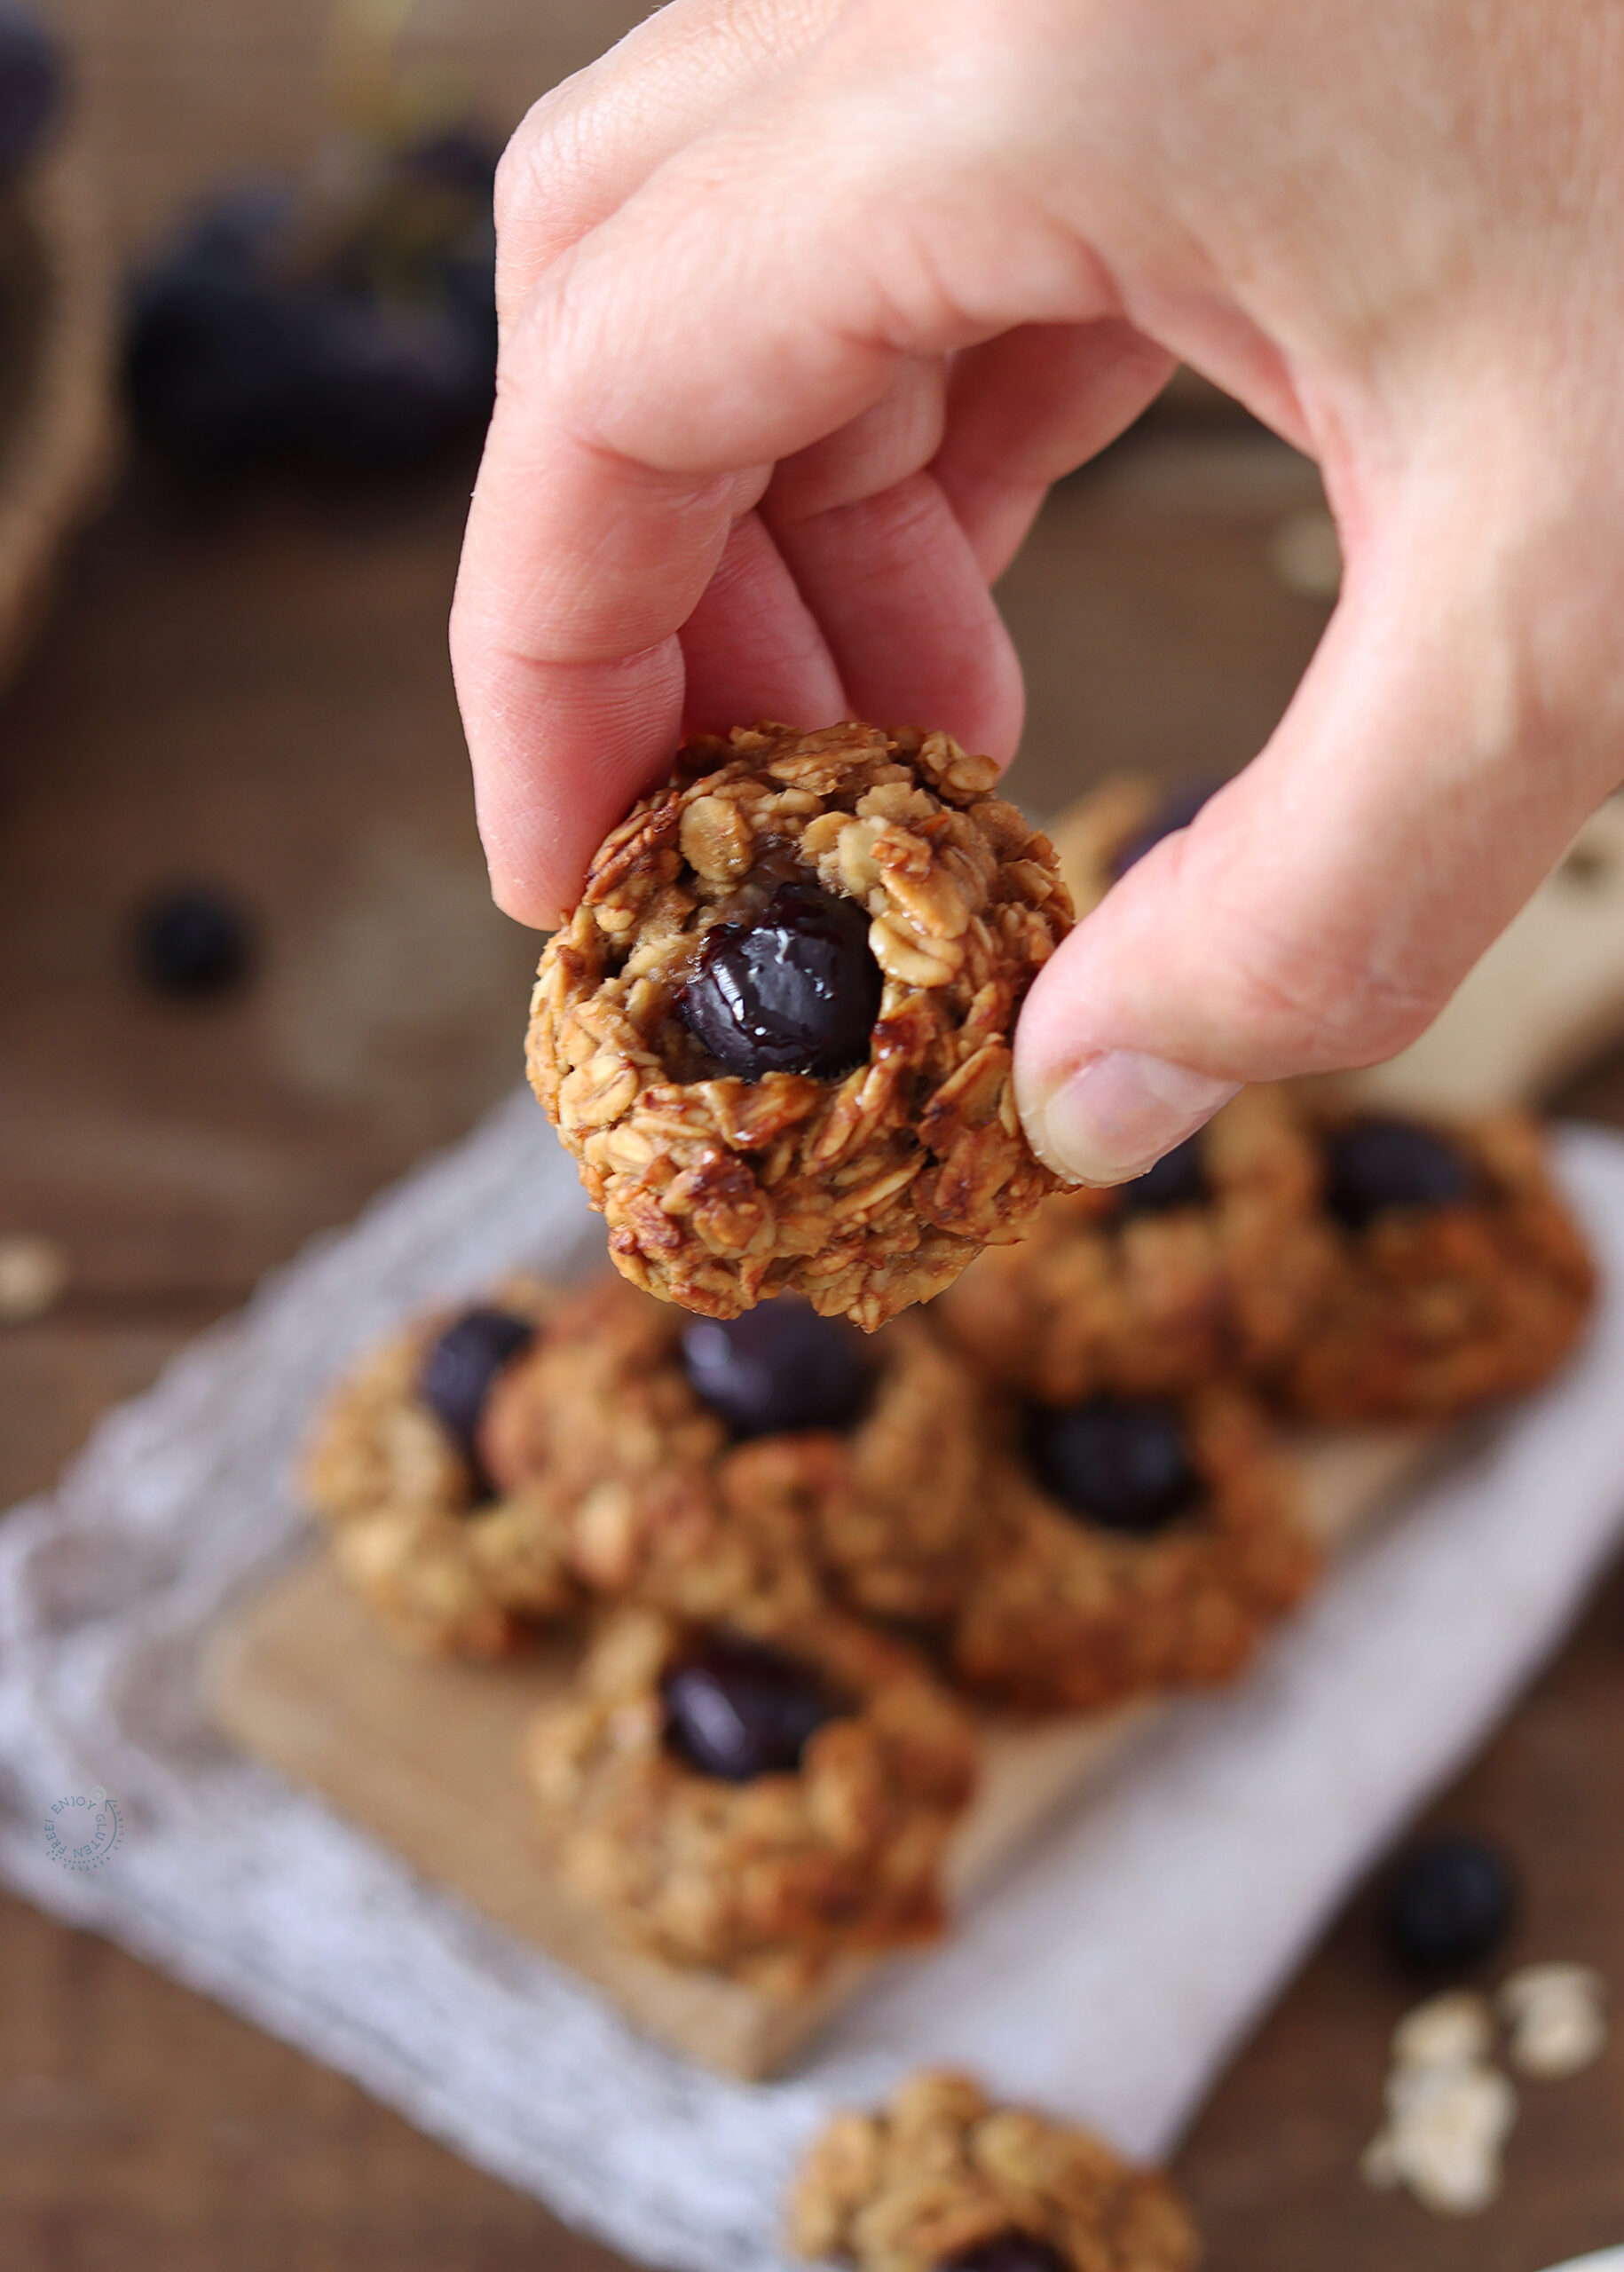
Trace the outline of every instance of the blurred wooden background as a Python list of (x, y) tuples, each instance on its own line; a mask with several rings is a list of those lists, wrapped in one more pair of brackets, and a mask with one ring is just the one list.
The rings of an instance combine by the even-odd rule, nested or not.
[[(443, 637), (469, 469), (387, 500), (262, 496), (216, 517), (180, 514), (138, 473), (74, 549), (56, 613), (0, 716), (0, 1229), (47, 1234), (67, 1247), (74, 1278), (63, 1305), (37, 1324), (0, 1331), (0, 1505), (47, 1481), (105, 1404), (143, 1385), (190, 1332), (242, 1299), (258, 1277), (512, 1085), (535, 943), (491, 910), (475, 838)], [(522, 2197), (463, 2166), (352, 2088), (101, 1943), (0, 1900), (0, 2261), (38, 2272), (502, 2272), (609, 2264)], [(1251, 428), (1170, 420), (1143, 432), (1058, 493), (1003, 594), (1031, 677), (1030, 728), (1015, 787), (1040, 809), (1124, 762), (1177, 777), (1239, 765), (1267, 735), (1322, 629), (1327, 605), (1281, 580), (1280, 545), (1319, 501), (1313, 469)], [(1356, 2158), (1377, 2120), (1386, 2035), (1407, 1999), (1381, 1957), (1363, 1895), (1222, 2085), (1180, 2158), (1221, 2272), (1521, 2272), (1624, 2236), (1624, 2043), (1574, 2082), (1528, 2093), (1503, 2205), (1480, 2222), (1449, 2227), (1360, 2186)], [(322, 131), (324, 0), (58, 0), (81, 50), (84, 109), (120, 246), (143, 248), (176, 209), (219, 177), (298, 159)], [(1624, 1981), (1624, 1824), (1615, 1763), (1624, 1744), (1624, 1593), (1613, 1587), (1579, 1640), (1441, 1811), (1449, 1821), (1496, 1831), (1521, 1861), (1530, 1896), (1516, 1955), (1585, 1958)], [(505, 122), (643, 12), (601, 0), (422, 0), (412, 44)], [(145, 995), (130, 972), (127, 925), (138, 901), (176, 877), (217, 882), (252, 911), (264, 946), (257, 978), (239, 998), (179, 1006)], [(1604, 1068), (1575, 1099), (1624, 1122), (1624, 1077)]]
[[(102, 167), (113, 231), (124, 247), (144, 246), (202, 187), (225, 175), (285, 166), (307, 157), (326, 127), (335, 0), (49, 0), (49, 12), (75, 42), (81, 59), (82, 109)], [(589, 61), (651, 11), (632, 0), (422, 0), (411, 10), (401, 47), (402, 59), (469, 97), (498, 126), (508, 131), (536, 96)], [(351, 0), (355, 19), (406, 13), (398, 0)]]

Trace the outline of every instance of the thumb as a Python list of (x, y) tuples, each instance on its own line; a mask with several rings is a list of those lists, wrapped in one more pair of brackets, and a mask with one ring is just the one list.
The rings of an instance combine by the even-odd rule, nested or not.
[(1548, 515), (1532, 540), (1442, 509), (1436, 480), (1404, 520), (1351, 560), (1339, 610), (1281, 725), (1258, 760), (1136, 864), (1058, 951), (1028, 998), (1016, 1042), (1016, 1095), (1033, 1149), (1069, 1180), (1108, 1185), (1139, 1173), (1199, 1126), (1243, 1083), (1372, 1063), (1399, 1051), (1422, 1031), (1561, 855), (1581, 821), (1618, 778), (1624, 717), (1624, 674), (1611, 659), (1605, 621), (1620, 599), (1618, 546), (1600, 514)]

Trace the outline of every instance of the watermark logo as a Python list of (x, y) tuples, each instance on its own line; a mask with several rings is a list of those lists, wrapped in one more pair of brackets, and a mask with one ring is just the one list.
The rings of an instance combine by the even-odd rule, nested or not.
[(121, 1842), (122, 1825), (116, 1806), (105, 1790), (98, 1786), (87, 1793), (69, 1795), (52, 1803), (43, 1826), (48, 1853), (62, 1866), (80, 1873), (99, 1868), (109, 1858)]

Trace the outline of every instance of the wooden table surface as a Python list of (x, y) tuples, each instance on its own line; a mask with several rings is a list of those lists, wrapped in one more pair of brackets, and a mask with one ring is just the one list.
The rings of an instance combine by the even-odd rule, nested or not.
[[(0, 1229), (54, 1235), (73, 1258), (72, 1290), (46, 1320), (0, 1332), (0, 1506), (47, 1481), (106, 1404), (143, 1386), (192, 1331), (242, 1299), (260, 1274), (436, 1144), (454, 1138), (515, 1081), (532, 940), (491, 911), (483, 883), (442, 637), (467, 482), (454, 476), (386, 501), (264, 498), (200, 520), (133, 478), (75, 550), (41, 644), (0, 714)], [(0, 1899), (0, 2261), (21, 2272), (500, 2272), (612, 2264), (529, 2201), (461, 2164), (352, 2087), (107, 1945)], [(1284, 588), (1270, 564), (1280, 524), (1318, 499), (1311, 469), (1250, 430), (1171, 427), (1134, 439), (1057, 495), (1004, 594), (1032, 678), (1031, 728), (1016, 788), (1040, 808), (1123, 762), (1186, 774), (1242, 762), (1277, 716), (1324, 623), (1324, 608)], [(1453, 2226), (1360, 2185), (1356, 2159), (1376, 2121), (1387, 2034), (1409, 1998), (1380, 1951), (1368, 1890), (1354, 1900), (1217, 2091), (1179, 2158), (1218, 2272), (1525, 2272), (1624, 2236), (1624, 2029), (1604, 2063), (1568, 2083), (1528, 2089), (1502, 2202), (1485, 2219)], [(272, 158), (302, 146), (314, 98), (318, 0), (63, 0), (87, 43), (87, 96), (129, 242), (227, 157)], [(1498, 1834), (1520, 1861), (1528, 1898), (1513, 1956), (1583, 1958), (1624, 1984), (1624, 1581), (1611, 1584), (1570, 1648), (1439, 1810), (1439, 1819)], [(144, 995), (129, 969), (128, 919), (143, 895), (179, 877), (218, 881), (254, 911), (264, 949), (254, 984), (230, 1002), (181, 1007)], [(540, 87), (639, 12), (586, 0), (547, 10), (489, 0), (469, 75), (511, 89), (497, 64), (516, 48)], [(1624, 1064), (1578, 1083), (1567, 1102), (1624, 1125)], [(422, 37), (448, 43), (469, 12), (425, 7)]]

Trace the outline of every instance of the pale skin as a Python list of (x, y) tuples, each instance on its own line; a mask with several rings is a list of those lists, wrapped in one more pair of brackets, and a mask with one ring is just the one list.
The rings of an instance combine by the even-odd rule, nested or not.
[(1263, 753), (1196, 819), (1136, 866), (1046, 967), (1021, 1018), (1017, 1091), (1034, 1147), (1069, 1177), (1105, 1183), (1140, 1172), (1245, 1081), (1376, 1061), (1420, 1032), (1624, 772), (1624, 7), (1611, 0), (672, 0), (609, 57), (540, 102), (515, 138), (499, 183), (501, 378), (453, 615), (453, 654), (495, 895), (520, 920), (547, 927), (572, 903), (592, 848), (666, 768), (681, 732), (771, 716), (809, 727), (847, 716), (936, 726), (1006, 761), (1021, 731), (1021, 671), (989, 592), (1055, 478), (1113, 439), (1186, 359), (1319, 462), (1344, 548), (1343, 597), (1299, 692)]

